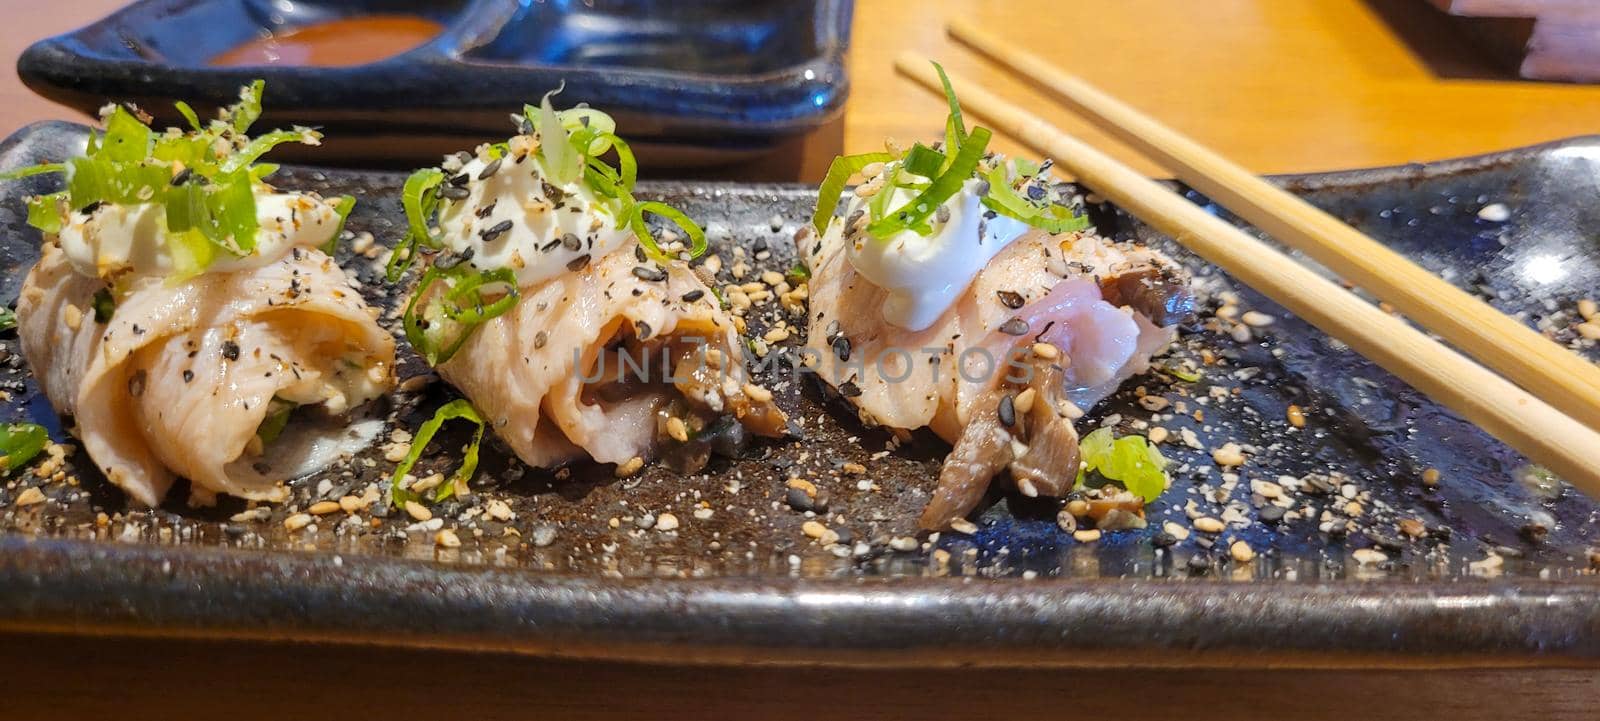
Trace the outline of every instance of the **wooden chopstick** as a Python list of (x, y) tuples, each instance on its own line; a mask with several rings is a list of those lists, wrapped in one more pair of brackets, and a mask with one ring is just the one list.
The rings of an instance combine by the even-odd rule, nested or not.
[[(1046, 153), (1092, 189), (1220, 267), (1434, 399), (1594, 497), (1600, 496), (1600, 435), (1532, 395), (1255, 238), (1074, 137), (985, 90), (980, 83), (950, 75), (966, 109), (987, 119), (994, 128)], [(896, 60), (897, 69), (937, 93), (940, 82), (927, 59), (908, 53)]]
[(1365, 289), (1458, 348), (1593, 429), (1600, 429), (1600, 367), (1440, 278), (1354, 228), (1074, 76), (1052, 67), (1047, 61), (966, 21), (956, 20), (947, 25), (951, 36), (1035, 83), (1104, 130), (1171, 170), (1177, 177), (1283, 243), (1318, 261), (1337, 275)]

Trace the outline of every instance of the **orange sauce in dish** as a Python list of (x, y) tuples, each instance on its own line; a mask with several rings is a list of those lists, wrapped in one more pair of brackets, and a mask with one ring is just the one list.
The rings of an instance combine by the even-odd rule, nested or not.
[(441, 24), (424, 18), (402, 15), (372, 15), (338, 20), (295, 28), (250, 40), (212, 58), (208, 64), (215, 66), (247, 66), (270, 65), (334, 67), (359, 65), (378, 61), (412, 50), (437, 36), (444, 29)]

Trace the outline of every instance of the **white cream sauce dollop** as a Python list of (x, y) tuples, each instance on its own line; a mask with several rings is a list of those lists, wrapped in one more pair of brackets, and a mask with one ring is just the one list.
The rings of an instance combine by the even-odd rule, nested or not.
[[(446, 203), (440, 211), (439, 226), (445, 246), (458, 255), (472, 252), (468, 264), (480, 270), (513, 269), (522, 288), (557, 276), (623, 247), (632, 234), (628, 227), (619, 228), (610, 203), (594, 194), (581, 180), (558, 185), (548, 180), (533, 154), (490, 160), (481, 155), (466, 163), (450, 177), (466, 175), (467, 198)], [(486, 167), (499, 163), (492, 173), (485, 174)]]
[[(177, 264), (169, 246), (164, 206), (152, 202), (132, 205), (104, 204), (86, 213), (73, 211), (56, 239), (76, 272), (89, 277), (109, 278), (129, 274), (136, 276), (162, 276), (174, 273)], [(314, 248), (326, 243), (339, 226), (338, 214), (333, 204), (313, 194), (277, 192), (264, 184), (254, 187), (258, 226), (255, 251), (239, 257), (219, 249), (215, 261), (205, 270), (223, 272), (263, 267), (279, 260), (296, 247)]]
[[(944, 223), (930, 217), (934, 232), (926, 237), (908, 229), (881, 241), (863, 232), (854, 238), (847, 249), (849, 260), (859, 273), (890, 294), (881, 311), (886, 323), (912, 331), (924, 330), (942, 316), (994, 256), (1029, 229), (1026, 223), (1001, 215), (985, 220), (979, 187), (985, 180), (968, 179), (961, 190), (944, 204), (950, 215)], [(844, 220), (834, 222), (829, 228), (829, 235), (843, 235), (848, 218), (860, 210), (865, 212), (867, 199), (856, 197), (847, 207)], [(915, 197), (916, 191), (897, 187), (887, 207), (900, 208)]]

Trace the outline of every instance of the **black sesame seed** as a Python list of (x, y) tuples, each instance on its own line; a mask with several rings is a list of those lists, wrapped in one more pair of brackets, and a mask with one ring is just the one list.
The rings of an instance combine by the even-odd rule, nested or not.
[(567, 194), (562, 189), (549, 183), (548, 180), (541, 179), (541, 186), (544, 196), (559, 207)]
[(684, 294), (680, 299), (684, 302), (694, 302), (699, 300), (705, 296), (705, 290), (697, 289)]
[(560, 239), (554, 239), (539, 247), (540, 252), (547, 253), (558, 247), (561, 243)]
[(1211, 566), (1211, 561), (1209, 555), (1196, 553), (1188, 559), (1187, 564), (1189, 570), (1199, 573), (1203, 573), (1209, 570)]
[(170, 183), (173, 186), (180, 186), (192, 179), (194, 175), (193, 169), (186, 167), (173, 177)]
[(582, 243), (578, 236), (570, 232), (562, 235), (560, 240), (563, 247), (570, 251), (579, 251), (582, 247)]
[(993, 220), (998, 217), (998, 213), (993, 210), (986, 210), (982, 215), (983, 220)]
[(469, 261), (475, 254), (475, 249), (469, 248), (459, 254), (445, 254), (434, 261), (433, 266), (441, 270), (448, 270), (458, 265), (463, 262)]
[(852, 381), (846, 381), (840, 385), (838, 390), (843, 397), (849, 398), (853, 398), (861, 396), (862, 392), (858, 385)]
[(475, 213), (476, 217), (480, 219), (486, 218), (491, 215), (496, 205), (495, 201), (479, 208)]
[(1013, 395), (1007, 394), (1001, 399), (997, 409), (998, 417), (1002, 425), (1008, 428), (1013, 427), (1016, 422), (1016, 412)]
[(1152, 545), (1157, 548), (1167, 548), (1177, 544), (1177, 538), (1169, 533), (1162, 531), (1152, 537)]
[(227, 340), (222, 343), (221, 351), (224, 358), (230, 361), (237, 361), (240, 355), (240, 348), (236, 342), (231, 340)]
[(493, 176), (500, 168), (502, 164), (503, 158), (495, 158), (482, 169), (477, 176), (477, 180), (485, 180)]
[(439, 193), (440, 197), (450, 200), (460, 200), (465, 199), (471, 195), (467, 189), (453, 186), (448, 186), (440, 189)]
[(142, 396), (145, 390), (147, 382), (148, 374), (145, 369), (140, 369), (130, 376), (128, 382), (128, 391), (129, 395), (136, 398)]
[(834, 339), (832, 343), (833, 350), (840, 361), (848, 361), (851, 354), (851, 344), (849, 339), (841, 335)]
[(825, 332), (825, 336), (830, 340), (839, 335), (841, 331), (840, 321), (834, 320), (827, 325)]
[(1021, 309), (1025, 303), (1025, 298), (1020, 294), (1013, 291), (1002, 290), (997, 292), (998, 297), (1001, 303), (1008, 308), (1013, 309)]
[(94, 201), (79, 211), (85, 215), (91, 215), (100, 208), (105, 205), (104, 201)]
[(949, 223), (951, 216), (951, 212), (948, 206), (942, 205), (937, 208), (935, 214), (936, 220), (940, 223)]
[(508, 219), (500, 222), (479, 233), (481, 237), (485, 242), (492, 241), (511, 229), (513, 225), (512, 221)]
[(451, 177), (448, 182), (448, 185), (455, 187), (465, 187), (470, 181), (470, 177), (464, 172)]
[(1027, 188), (1027, 194), (1029, 198), (1036, 201), (1043, 200), (1046, 195), (1046, 190), (1042, 186), (1036, 185), (1029, 185)]
[(1016, 336), (1022, 336), (1027, 334), (1029, 330), (1029, 326), (1027, 322), (1018, 317), (1012, 317), (999, 327), (999, 331), (1007, 335)]
[(810, 496), (802, 488), (788, 488), (785, 495), (786, 502), (793, 510), (801, 512), (810, 511), (814, 511), (814, 505)]
[(546, 344), (548, 337), (547, 333), (541, 330), (537, 332), (534, 338), (533, 345), (534, 349), (542, 349)]
[(854, 541), (853, 533), (848, 527), (840, 526), (833, 529), (838, 538), (837, 542), (841, 544), (850, 544)]
[(641, 320), (634, 322), (634, 331), (638, 340), (648, 340), (652, 335), (654, 329), (646, 322)]
[(635, 266), (632, 270), (632, 274), (639, 279), (651, 282), (658, 282), (666, 280), (667, 274), (663, 269), (653, 266)]
[(588, 253), (575, 258), (567, 263), (567, 269), (570, 271), (578, 271), (587, 267), (591, 261), (591, 257)]
[(990, 181), (984, 180), (980, 180), (974, 189), (975, 196), (983, 197), (988, 195), (991, 189)]
[(182, 373), (182, 378), (185, 383), (192, 382), (194, 375), (193, 371), (189, 369), (185, 369)]

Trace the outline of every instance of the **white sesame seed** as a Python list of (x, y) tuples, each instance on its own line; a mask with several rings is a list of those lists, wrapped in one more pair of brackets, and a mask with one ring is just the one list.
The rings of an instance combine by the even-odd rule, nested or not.
[(1361, 565), (1375, 565), (1387, 560), (1387, 555), (1381, 551), (1369, 548), (1364, 548), (1353, 551), (1353, 558)]

